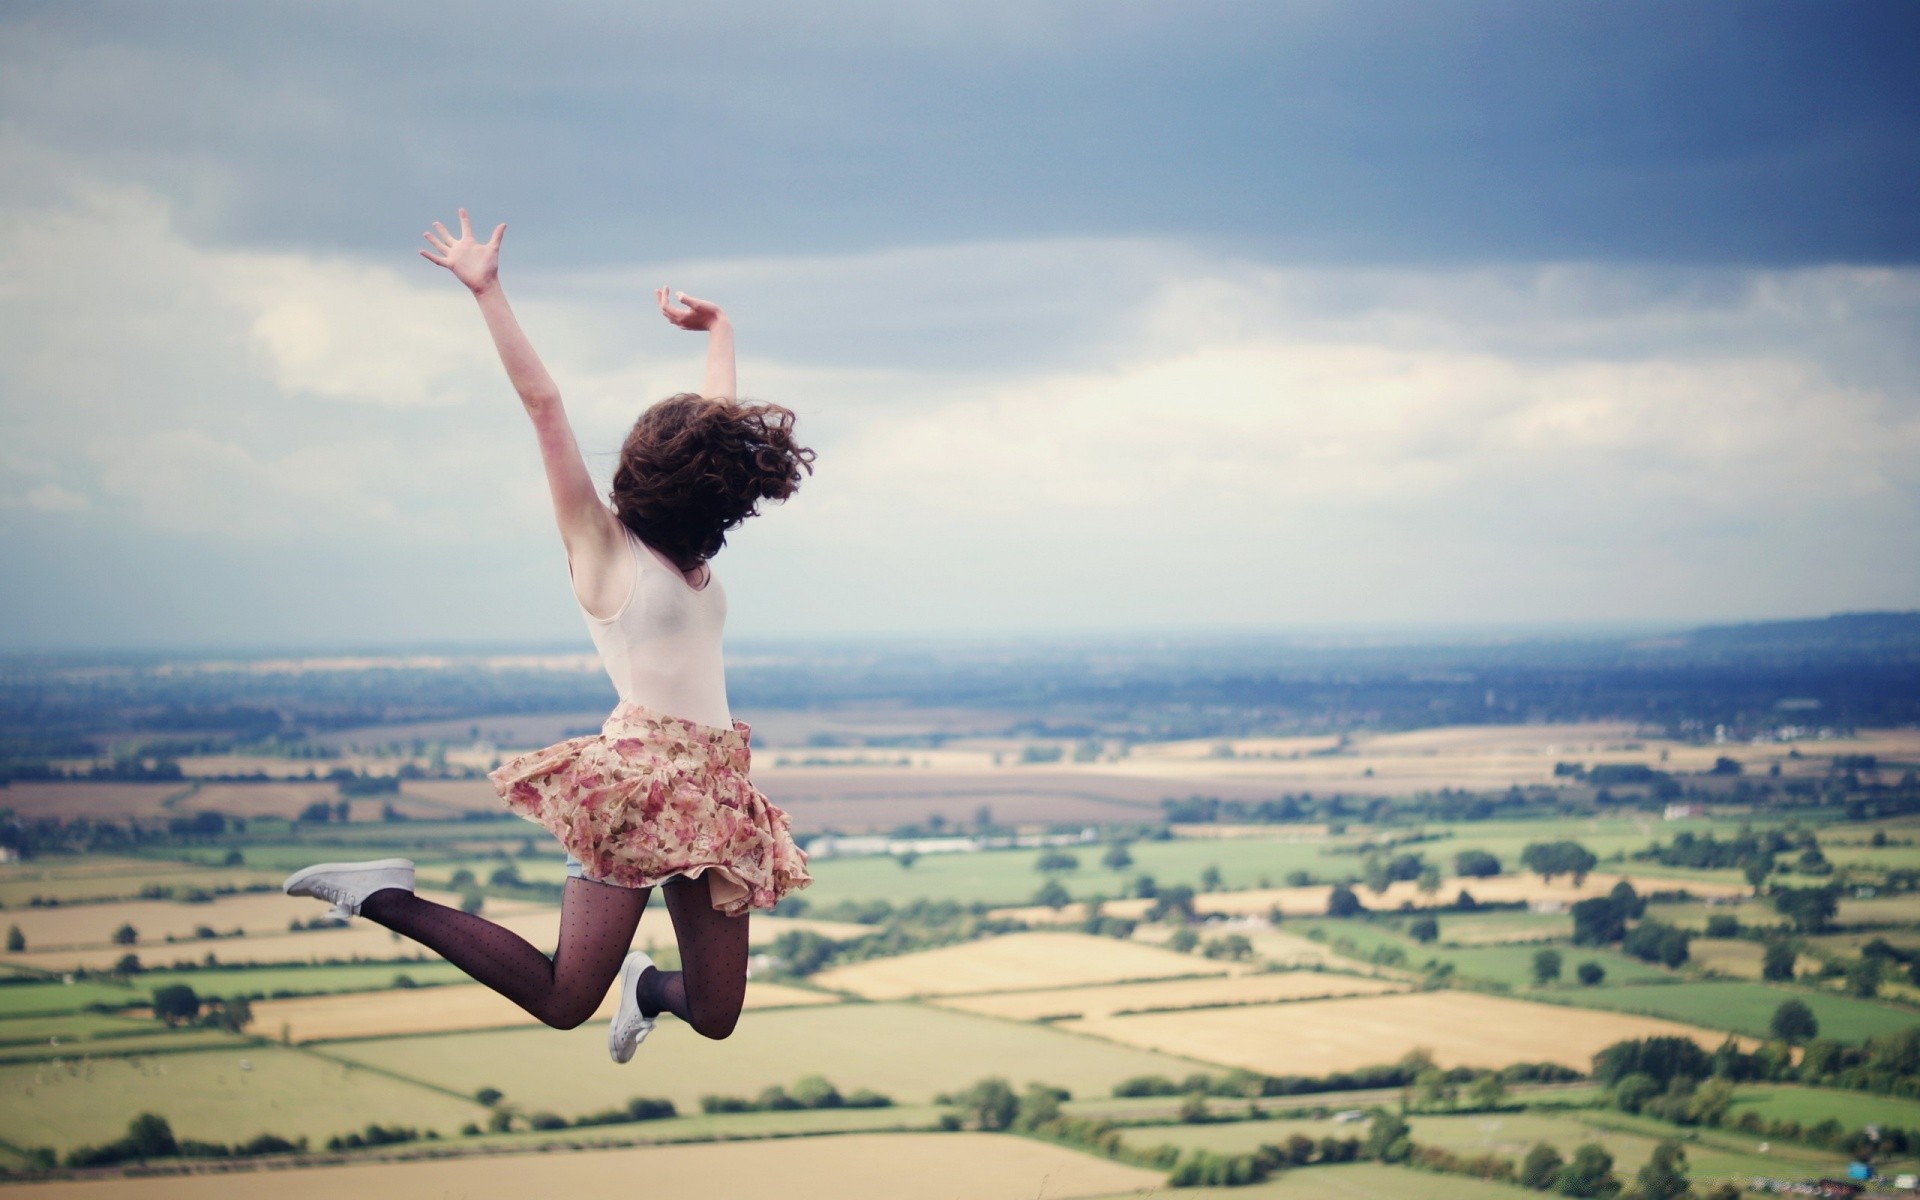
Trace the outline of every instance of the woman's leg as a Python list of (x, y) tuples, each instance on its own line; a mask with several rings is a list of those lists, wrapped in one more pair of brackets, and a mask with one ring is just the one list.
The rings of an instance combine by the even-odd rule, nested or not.
[(672, 1012), (705, 1037), (724, 1040), (734, 1029), (744, 1000), (748, 952), (748, 916), (728, 917), (712, 907), (707, 877), (695, 879), (675, 878), (661, 886), (674, 926), (683, 970), (668, 973), (651, 967), (641, 975), (637, 988), (641, 1014), (652, 1017), (662, 1011)]
[(651, 889), (631, 889), (570, 877), (564, 886), (558, 947), (552, 960), (517, 935), (482, 918), (421, 899), (411, 892), (392, 887), (369, 896), (361, 905), (360, 914), (431, 949), (546, 1024), (558, 1028), (574, 1028), (589, 1018), (602, 1001), (629, 948)]

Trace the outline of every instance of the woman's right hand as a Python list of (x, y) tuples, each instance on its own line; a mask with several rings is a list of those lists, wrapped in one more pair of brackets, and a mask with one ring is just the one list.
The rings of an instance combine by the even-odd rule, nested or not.
[(489, 241), (483, 243), (475, 240), (467, 211), (461, 208), (458, 213), (462, 232), (457, 239), (438, 221), (434, 222), (433, 231), (422, 234), (434, 249), (419, 252), (430, 261), (448, 269), (473, 292), (478, 293), (493, 285), (497, 280), (499, 250), (506, 226), (503, 222), (495, 228)]

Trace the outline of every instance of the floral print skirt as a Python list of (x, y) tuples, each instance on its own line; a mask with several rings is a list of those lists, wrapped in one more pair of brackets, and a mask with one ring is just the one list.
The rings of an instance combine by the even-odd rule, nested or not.
[(624, 702), (607, 719), (599, 735), (575, 738), (507, 760), (489, 776), (503, 800), (514, 813), (545, 826), (582, 865), (586, 879), (631, 888), (653, 887), (674, 876), (708, 877), (713, 907), (731, 916), (771, 907), (783, 896), (810, 883), (806, 855), (792, 840), (789, 818), (749, 782), (749, 726), (738, 721), (729, 729), (700, 725)]

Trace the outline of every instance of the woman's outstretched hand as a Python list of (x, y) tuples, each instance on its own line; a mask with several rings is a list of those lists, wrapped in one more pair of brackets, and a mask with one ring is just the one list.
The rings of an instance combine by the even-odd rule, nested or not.
[(420, 251), (421, 255), (436, 264), (448, 269), (471, 290), (477, 293), (493, 284), (497, 280), (499, 250), (506, 227), (504, 223), (497, 226), (486, 243), (475, 241), (468, 212), (461, 208), (458, 213), (461, 229), (460, 237), (456, 238), (438, 221), (434, 222), (433, 231), (422, 234), (434, 249)]
[(707, 331), (727, 321), (726, 315), (718, 305), (690, 296), (683, 292), (675, 294), (679, 302), (685, 308), (676, 308), (669, 298), (670, 290), (664, 286), (656, 289), (655, 295), (661, 311), (668, 321), (679, 328), (694, 331)]

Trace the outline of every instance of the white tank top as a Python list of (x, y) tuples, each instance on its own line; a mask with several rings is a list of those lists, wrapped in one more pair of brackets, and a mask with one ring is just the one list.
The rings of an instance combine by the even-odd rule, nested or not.
[(709, 567), (705, 587), (694, 589), (677, 568), (623, 526), (619, 526), (634, 562), (633, 585), (621, 608), (611, 618), (599, 618), (581, 608), (600, 657), (620, 697), (652, 711), (707, 726), (731, 729), (732, 721), (726, 695), (721, 638), (726, 614), (725, 593)]

